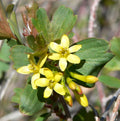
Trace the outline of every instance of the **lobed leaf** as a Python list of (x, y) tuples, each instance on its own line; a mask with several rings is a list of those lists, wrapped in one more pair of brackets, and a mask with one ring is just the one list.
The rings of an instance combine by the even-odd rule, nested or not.
[(10, 56), (13, 61), (14, 65), (15, 70), (16, 69), (22, 66), (24, 66), (28, 64), (29, 64), (29, 62), (27, 56), (28, 53), (33, 52), (31, 49), (25, 46), (21, 45), (15, 45), (17, 46), (13, 46), (11, 50), (11, 56)]
[(69, 8), (67, 8), (63, 6), (62, 6), (58, 8), (54, 14), (52, 18), (52, 20), (50, 24), (50, 30), (52, 31), (53, 35), (53, 40), (55, 40), (60, 39), (62, 35), (67, 33), (70, 32), (74, 25), (76, 21), (77, 18), (78, 17), (73, 15), (73, 11)]
[(113, 56), (112, 54), (107, 52), (109, 48), (109, 45), (107, 41), (101, 39), (89, 38), (91, 39), (86, 39), (81, 41), (75, 44), (81, 44), (82, 46), (82, 47), (79, 51), (78, 50), (75, 54), (80, 57), (81, 61), (80, 64), (78, 64), (71, 66), (69, 70), (71, 71), (71, 70), (82, 74), (85, 75), (93, 75), (97, 76), (97, 75), (103, 66), (109, 61), (110, 61)]
[(12, 98), (11, 101), (15, 103), (18, 103), (19, 105), (20, 101), (20, 97), (23, 91), (23, 89), (19, 88), (15, 88), (14, 90), (15, 94)]
[(11, 60), (9, 59), (10, 51), (9, 53), (10, 48), (5, 40), (4, 42), (1, 49), (0, 50), (0, 60), (4, 61), (5, 62), (9, 62)]
[(1, 47), (0, 54), (0, 79), (2, 76), (3, 72), (8, 70), (9, 69), (9, 65), (10, 59), (9, 60), (10, 51), (9, 53), (10, 48), (7, 44), (5, 40)]
[(37, 18), (36, 19), (32, 19), (32, 22), (35, 27), (36, 28), (38, 32), (42, 34), (46, 41), (48, 41), (49, 38), (48, 35), (49, 21), (46, 11), (42, 8), (39, 8), (37, 11), (37, 16), (36, 14)]
[(0, 61), (0, 79), (2, 76), (3, 72), (8, 70), (9, 68), (9, 64), (8, 64), (4, 62)]
[(9, 47), (12, 47), (18, 44), (18, 42), (14, 39), (12, 38), (8, 40), (7, 43)]
[(33, 90), (31, 86), (31, 85), (28, 84), (28, 86), (27, 84), (22, 94), (21, 95), (20, 100), (20, 104), (19, 108), (21, 112), (28, 115), (32, 115), (38, 112), (43, 108), (44, 104), (42, 101), (41, 103), (39, 99), (38, 101), (37, 92), (37, 90)]

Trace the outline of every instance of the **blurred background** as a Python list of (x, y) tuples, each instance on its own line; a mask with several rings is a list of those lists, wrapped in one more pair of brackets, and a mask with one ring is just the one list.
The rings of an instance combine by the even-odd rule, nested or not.
[[(6, 58), (6, 65), (4, 65), (4, 70), (0, 69), (0, 121), (33, 121), (34, 117), (27, 116), (23, 115), (19, 112), (18, 107), (16, 104), (11, 102), (11, 99), (14, 94), (14, 88), (20, 87), (23, 88), (26, 82), (27, 77), (19, 74), (13, 69), (13, 67), (12, 63), (9, 58), (9, 49), (10, 48), (5, 45), (6, 51), (3, 52), (1, 48), (2, 44), (2, 40), (0, 43), (0, 57), (5, 55), (2, 53), (6, 52), (7, 54), (5, 58)], [(93, 4), (94, 0), (36, 0), (36, 1), (39, 5), (39, 7), (45, 8), (50, 19), (55, 11), (59, 6), (63, 5), (72, 9), (75, 15), (79, 16), (78, 17), (77, 21), (72, 31), (76, 34), (73, 38), (75, 42), (88, 38), (88, 27), (91, 8), (92, 4)], [(110, 40), (115, 36), (120, 37), (120, 0), (101, 0), (97, 9), (96, 14), (96, 18), (94, 26), (94, 34), (96, 38), (101, 38), (109, 41)], [(24, 26), (21, 13), (26, 11), (25, 6), (31, 6), (33, 0), (1, 0), (5, 8), (10, 4), (15, 4), (16, 13), (19, 27), (21, 35), (22, 36)], [(95, 87), (91, 89), (83, 88), (83, 92), (87, 95), (90, 105), (91, 103), (97, 111), (101, 113), (102, 113), (101, 108), (100, 99), (98, 90), (95, 85)], [(107, 97), (106, 100), (109, 100), (116, 90), (105, 86), (101, 85), (103, 87), (101, 87), (104, 91), (104, 96)], [(77, 111), (81, 108), (79, 104), (75, 101), (72, 108), (69, 108), (72, 115), (72, 117), (75, 113)], [(49, 121), (58, 120), (54, 113), (48, 120)], [(120, 72), (113, 72), (112, 75), (119, 76)]]

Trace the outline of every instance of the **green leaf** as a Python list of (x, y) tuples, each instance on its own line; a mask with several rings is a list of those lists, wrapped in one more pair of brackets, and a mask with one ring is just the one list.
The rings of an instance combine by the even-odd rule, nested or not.
[(95, 121), (95, 117), (94, 119), (95, 116), (93, 111), (88, 111), (84, 108), (81, 108), (79, 112), (73, 117), (73, 121)]
[(105, 66), (105, 68), (111, 71), (119, 71), (120, 69), (120, 58), (117, 56), (113, 57)]
[(44, 104), (44, 103), (39, 101), (37, 95), (37, 90), (33, 90), (31, 86), (31, 85), (28, 84), (25, 88), (20, 98), (20, 104), (19, 108), (21, 112), (28, 115), (32, 115), (38, 112), (43, 108)]
[(8, 46), (12, 47), (18, 44), (16, 40), (14, 39), (10, 39), (8, 41), (7, 40)]
[(93, 75), (97, 76), (97, 75), (103, 66), (109, 61), (110, 61), (113, 56), (112, 54), (107, 52), (109, 48), (109, 45), (107, 41), (101, 39), (89, 38), (91, 39), (86, 39), (79, 42), (76, 44), (81, 44), (82, 46), (82, 47), (79, 51), (78, 50), (75, 54), (80, 57), (81, 61), (80, 64), (77, 64), (70, 67), (69, 70), (70, 71), (76, 72), (84, 75)]
[(46, 113), (42, 115), (35, 120), (36, 121), (46, 121), (47, 119), (51, 114), (50, 113)]
[(9, 64), (8, 64), (4, 62), (0, 61), (0, 79), (2, 76), (3, 72), (8, 70), (9, 68)]
[(69, 8), (67, 8), (63, 6), (62, 6), (58, 8), (54, 14), (52, 18), (52, 20), (50, 24), (51, 29), (50, 27), (50, 29), (53, 33), (54, 35), (53, 40), (55, 40), (60, 39), (62, 35), (67, 33), (70, 32), (74, 25), (76, 21), (77, 18), (78, 17), (73, 15), (73, 11)]
[(114, 77), (109, 76), (105, 75), (101, 75), (99, 78), (99, 82), (100, 81), (106, 85), (112, 88), (120, 88), (120, 80)]
[(7, 44), (6, 41), (7, 40), (5, 40), (1, 47), (0, 54), (0, 79), (2, 77), (2, 73), (5, 71), (7, 71), (9, 67), (9, 63), (10, 59), (9, 60), (10, 51), (9, 53), (10, 48)]
[(27, 37), (27, 41), (30, 48), (34, 50), (35, 50), (39, 47), (36, 46), (39, 46), (35, 43), (35, 39), (34, 36), (31, 35)]
[(34, 121), (45, 121), (47, 119), (44, 117), (39, 117)]
[(111, 41), (111, 51), (120, 58), (120, 38), (118, 38), (114, 37)]
[(22, 40), (20, 35), (17, 21), (16, 16), (14, 10), (11, 14), (9, 20), (8, 18), (8, 22), (13, 33), (17, 36), (18, 40), (22, 43)]
[(92, 83), (88, 83), (75, 79), (73, 81), (80, 85), (81, 85), (88, 88), (94, 87), (95, 83), (90, 84)]
[(9, 64), (8, 64), (4, 62), (0, 61), (0, 72), (7, 71), (9, 67)]
[(12, 13), (14, 8), (14, 4), (9, 4), (7, 7), (6, 12), (8, 17), (10, 17), (11, 13)]
[(32, 19), (32, 22), (35, 27), (39, 33), (41, 33), (47, 42), (49, 40), (48, 33), (49, 24), (49, 20), (46, 12), (43, 8), (39, 8), (37, 11), (37, 18), (36, 19)]
[(15, 88), (14, 90), (15, 94), (12, 98), (11, 101), (15, 103), (18, 103), (19, 105), (20, 101), (20, 97), (23, 91), (23, 89), (19, 88)]
[(27, 56), (28, 53), (33, 52), (31, 49), (25, 46), (21, 45), (17, 45), (13, 47), (12, 46), (11, 53), (11, 59), (13, 60), (14, 64), (14, 68), (16, 68), (16, 69), (22, 66), (24, 66), (28, 64), (29, 64), (29, 62)]
[[(7, 62), (11, 61), (10, 60), (9, 58), (10, 52), (9, 53), (10, 48), (7, 44), (5, 40), (0, 51), (0, 60)], [(1, 66), (0, 65), (0, 67), (1, 67)]]

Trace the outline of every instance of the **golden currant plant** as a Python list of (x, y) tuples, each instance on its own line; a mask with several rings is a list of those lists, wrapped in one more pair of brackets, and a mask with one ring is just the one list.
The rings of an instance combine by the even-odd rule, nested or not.
[[(11, 49), (10, 52), (10, 57), (13, 62), (13, 65), (17, 72), (21, 74), (26, 75), (27, 80), (23, 89), (19, 88), (15, 88), (15, 94), (12, 99), (12, 101), (18, 104), (20, 112), (26, 115), (36, 117), (35, 121), (41, 121), (46, 120), (54, 111), (61, 121), (71, 118), (69, 110), (67, 106), (73, 106), (75, 99), (82, 107), (86, 108), (89, 107), (90, 102), (86, 95), (83, 92), (81, 87), (92, 88), (98, 80), (97, 77), (102, 68), (113, 56), (112, 54), (108, 52), (109, 47), (109, 43), (102, 39), (92, 38), (85, 39), (75, 43), (73, 42), (72, 37), (74, 36), (72, 33), (72, 29), (76, 22), (77, 16), (73, 14), (73, 12), (71, 9), (64, 6), (60, 6), (55, 12), (50, 20), (44, 8), (39, 8), (38, 4), (34, 3), (30, 7), (26, 7), (26, 13), (23, 13), (23, 19), (24, 23), (23, 34), (24, 37), (21, 37), (17, 23), (16, 15), (14, 9), (10, 14), (8, 18), (8, 22), (6, 26), (10, 25), (9, 29), (11, 28), (9, 36), (8, 35), (7, 42)], [(49, 108), (51, 110), (45, 110)], [(43, 119), (40, 118), (43, 117)]]

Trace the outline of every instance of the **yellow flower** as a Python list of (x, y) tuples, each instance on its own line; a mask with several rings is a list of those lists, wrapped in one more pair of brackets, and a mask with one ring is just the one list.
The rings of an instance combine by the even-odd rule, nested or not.
[(73, 54), (70, 53), (73, 53), (79, 50), (82, 46), (83, 45), (75, 45), (71, 47), (69, 47), (69, 37), (68, 39), (67, 35), (63, 35), (61, 39), (61, 43), (60, 44), (54, 43), (56, 42), (51, 42), (50, 44), (50, 48), (56, 52), (57, 53), (52, 53), (51, 56), (50, 54), (48, 58), (52, 60), (59, 60), (59, 66), (62, 71), (64, 71), (66, 69), (67, 65), (67, 61), (71, 63), (76, 64), (80, 63), (80, 58), (77, 56)]
[(43, 57), (40, 58), (37, 64), (34, 64), (36, 63), (32, 60), (34, 60), (32, 56), (28, 55), (29, 60), (31, 64), (26, 65), (28, 66), (23, 66), (17, 69), (17, 72), (23, 74), (28, 74), (33, 73), (33, 75), (31, 79), (32, 88), (35, 89), (37, 89), (36, 83), (36, 79), (39, 79), (40, 77), (40, 72), (41, 74), (43, 70), (42, 67), (44, 64), (47, 58), (47, 55)]
[(44, 74), (46, 78), (40, 78), (36, 80), (36, 85), (42, 87), (46, 87), (44, 91), (44, 98), (46, 98), (50, 97), (53, 91), (53, 90), (57, 92), (57, 93), (61, 95), (65, 95), (65, 93), (64, 86), (59, 83), (58, 83), (61, 79), (63, 75), (61, 72), (57, 72), (53, 73), (50, 69), (46, 68), (44, 68), (43, 73)]

